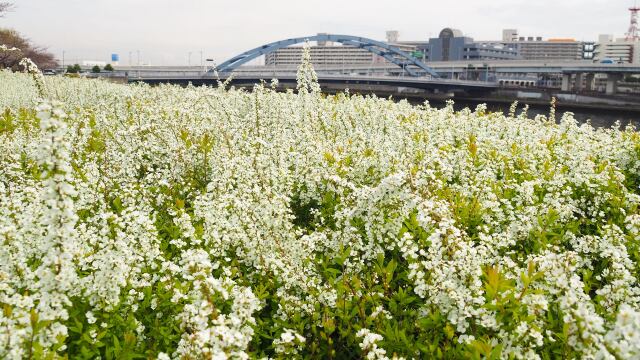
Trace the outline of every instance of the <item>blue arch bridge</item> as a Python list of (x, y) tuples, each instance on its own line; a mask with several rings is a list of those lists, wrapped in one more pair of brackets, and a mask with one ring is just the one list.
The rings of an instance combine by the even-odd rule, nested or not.
[(282, 48), (308, 41), (315, 41), (320, 42), (329, 41), (364, 49), (370, 52), (380, 56), (399, 67), (410, 76), (414, 77), (418, 77), (427, 75), (436, 78), (440, 77), (434, 70), (408, 53), (386, 43), (368, 38), (345, 35), (319, 34), (313, 36), (294, 38), (273, 42), (250, 50), (236, 56), (222, 63), (216, 68), (218, 72), (222, 73), (231, 72), (247, 62)]

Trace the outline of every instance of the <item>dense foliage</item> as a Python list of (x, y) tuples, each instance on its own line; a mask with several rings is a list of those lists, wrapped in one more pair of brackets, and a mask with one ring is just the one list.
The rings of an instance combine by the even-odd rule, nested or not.
[(0, 73), (0, 358), (85, 358), (122, 359), (145, 358), (213, 359), (226, 358), (523, 358), (638, 358), (640, 354), (640, 211), (640, 135), (632, 129), (598, 129), (579, 124), (567, 113), (557, 125), (552, 117), (489, 113), (484, 106), (455, 113), (451, 105), (441, 109), (348, 94), (321, 95), (312, 70), (306, 63), (300, 70), (298, 92), (277, 93), (266, 83), (248, 92), (221, 87), (123, 86), (100, 81)]
[[(19, 63), (21, 59), (26, 57), (30, 59), (41, 68), (54, 68), (58, 65), (54, 55), (48, 51), (45, 47), (38, 46), (34, 44), (27, 38), (18, 32), (12, 29), (0, 28), (0, 44), (10, 48), (14, 48), (17, 50), (12, 52), (0, 50), (0, 69), (9, 69), (16, 70), (20, 69)], [(0, 11), (2, 4), (0, 3)]]

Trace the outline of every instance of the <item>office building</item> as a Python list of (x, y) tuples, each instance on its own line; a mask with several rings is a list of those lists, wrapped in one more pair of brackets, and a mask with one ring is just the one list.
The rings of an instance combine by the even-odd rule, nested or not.
[(515, 60), (519, 58), (515, 47), (504, 44), (500, 42), (482, 41), (474, 41), (473, 38), (464, 36), (460, 30), (448, 28), (442, 30), (437, 38), (432, 38), (426, 43), (416, 44), (418, 50), (424, 52), (426, 61), (446, 61), (469, 60)]
[(640, 64), (640, 41), (631, 39), (621, 38), (614, 40), (611, 35), (601, 35), (598, 42), (595, 47), (595, 60), (599, 62), (627, 63), (632, 64)]
[(550, 39), (545, 41), (538, 38), (535, 40), (518, 41), (515, 45), (517, 46), (519, 55), (525, 60), (563, 61), (582, 60), (583, 58), (583, 44), (573, 39)]
[[(317, 45), (310, 47), (311, 63), (317, 66), (329, 66), (333, 65), (337, 66), (346, 65), (366, 65), (383, 63), (384, 59), (364, 49), (356, 47), (340, 45), (329, 42), (321, 42)], [(290, 46), (292, 47), (282, 48), (265, 55), (265, 65), (270, 66), (292, 66), (299, 65), (301, 61), (303, 50), (302, 46)]]

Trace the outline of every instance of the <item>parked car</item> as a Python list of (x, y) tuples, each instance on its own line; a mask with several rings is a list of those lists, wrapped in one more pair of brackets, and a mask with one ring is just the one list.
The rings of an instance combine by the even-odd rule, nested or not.
[(58, 73), (55, 70), (51, 69), (46, 69), (44, 70), (43, 71), (43, 75), (55, 75)]
[(609, 58), (605, 58), (601, 60), (600, 59), (600, 64), (615, 64), (620, 62), (617, 62), (613, 59)]

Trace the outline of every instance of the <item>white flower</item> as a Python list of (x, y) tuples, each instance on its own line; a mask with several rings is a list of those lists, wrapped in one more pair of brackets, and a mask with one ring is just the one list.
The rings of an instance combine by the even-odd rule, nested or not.
[(88, 311), (85, 315), (89, 324), (94, 324), (96, 321), (97, 320), (91, 311)]

